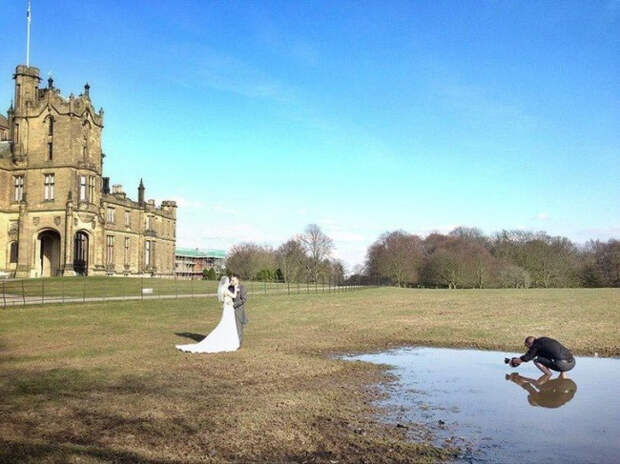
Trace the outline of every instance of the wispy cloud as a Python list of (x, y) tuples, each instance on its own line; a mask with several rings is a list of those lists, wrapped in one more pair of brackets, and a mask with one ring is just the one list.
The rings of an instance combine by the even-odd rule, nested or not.
[(545, 221), (550, 219), (550, 217), (549, 213), (545, 212), (540, 212), (535, 215), (535, 219), (539, 220), (540, 221)]
[(169, 49), (167, 59), (169, 69), (175, 69), (179, 71), (171, 77), (175, 84), (188, 88), (209, 88), (250, 98), (266, 99), (280, 103), (291, 104), (297, 102), (297, 92), (294, 87), (276, 78), (268, 71), (241, 59), (217, 51), (201, 44), (191, 43), (187, 48), (191, 53), (184, 51), (186, 49), (176, 44)]

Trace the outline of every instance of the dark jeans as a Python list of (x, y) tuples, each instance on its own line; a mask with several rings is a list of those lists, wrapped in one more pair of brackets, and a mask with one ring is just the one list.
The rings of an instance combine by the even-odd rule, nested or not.
[(552, 370), (561, 372), (565, 372), (570, 370), (575, 367), (576, 362), (574, 358), (571, 361), (550, 359), (542, 357), (536, 357), (535, 361)]

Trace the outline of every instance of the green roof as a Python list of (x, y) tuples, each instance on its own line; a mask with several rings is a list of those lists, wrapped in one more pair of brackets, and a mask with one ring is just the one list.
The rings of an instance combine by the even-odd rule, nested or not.
[(186, 248), (176, 248), (175, 255), (177, 256), (194, 257), (217, 258), (226, 259), (226, 250), (216, 250), (214, 249), (206, 250)]

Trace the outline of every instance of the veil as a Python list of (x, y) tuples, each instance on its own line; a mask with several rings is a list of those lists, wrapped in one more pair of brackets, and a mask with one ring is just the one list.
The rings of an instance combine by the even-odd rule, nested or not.
[(225, 290), (227, 290), (229, 286), (230, 282), (229, 277), (227, 276), (222, 276), (219, 283), (217, 292), (217, 296), (219, 301), (222, 302), (224, 301)]

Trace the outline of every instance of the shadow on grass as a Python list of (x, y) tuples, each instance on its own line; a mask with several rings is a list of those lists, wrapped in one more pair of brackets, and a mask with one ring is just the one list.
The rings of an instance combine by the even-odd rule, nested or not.
[(201, 342), (207, 336), (200, 334), (188, 332), (179, 332), (174, 334), (178, 336), (188, 338), (197, 342)]
[(116, 463), (157, 464), (179, 464), (186, 461), (177, 460), (157, 459), (147, 458), (138, 454), (128, 451), (86, 446), (85, 447), (71, 444), (58, 444), (34, 443), (0, 440), (0, 464), (19, 463), (25, 464), (47, 462), (54, 463), (69, 462), (77, 456), (96, 458), (102, 462)]

